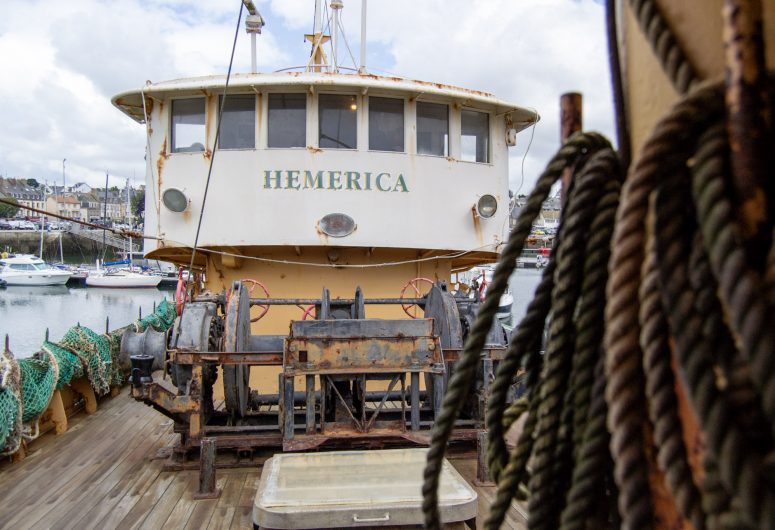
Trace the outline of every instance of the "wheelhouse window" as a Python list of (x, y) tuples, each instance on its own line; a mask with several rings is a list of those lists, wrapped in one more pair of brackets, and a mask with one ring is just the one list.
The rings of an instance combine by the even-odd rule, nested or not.
[(223, 107), (219, 137), (219, 148), (224, 149), (251, 149), (255, 147), (255, 95), (235, 95), (233, 96), (226, 96), (225, 103), (221, 95), (219, 103)]
[(172, 152), (196, 152), (205, 150), (205, 98), (191, 98), (189, 99), (177, 99), (172, 101)]
[(369, 150), (404, 152), (404, 103), (403, 99), (372, 97), (369, 100)]
[(268, 147), (277, 148), (306, 147), (306, 94), (269, 94), (268, 105)]
[(466, 161), (485, 163), (489, 161), (489, 114), (470, 110), (462, 110), (461, 115), (461, 160)]
[(418, 154), (441, 156), (448, 156), (449, 123), (449, 111), (447, 105), (427, 102), (417, 102), (417, 150)]
[(350, 95), (343, 95), (321, 94), (319, 98), (319, 147), (323, 148), (346, 149), (357, 149), (357, 97)]

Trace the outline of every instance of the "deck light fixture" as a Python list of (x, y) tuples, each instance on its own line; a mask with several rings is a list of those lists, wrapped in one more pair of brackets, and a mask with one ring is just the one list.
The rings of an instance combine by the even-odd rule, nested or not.
[(485, 194), (480, 197), (476, 204), (476, 211), (479, 216), (483, 218), (490, 218), (496, 213), (497, 209), (497, 201), (494, 196), (489, 194)]
[(183, 212), (188, 206), (189, 200), (181, 190), (174, 188), (167, 188), (162, 194), (162, 202), (170, 211), (178, 213)]

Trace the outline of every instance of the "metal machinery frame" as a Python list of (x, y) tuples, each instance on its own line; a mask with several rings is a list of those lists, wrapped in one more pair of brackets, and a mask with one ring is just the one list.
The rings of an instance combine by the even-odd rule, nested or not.
[[(443, 282), (436, 282), (424, 298), (365, 299), (359, 287), (351, 300), (332, 299), (327, 288), (320, 299), (251, 298), (245, 282), (235, 281), (229, 294), (198, 296), (184, 306), (175, 326), (165, 335), (149, 328), (142, 332), (127, 331), (122, 341), (122, 354), (130, 356), (132, 368), (132, 395), (173, 419), (181, 437), (180, 452), (200, 446), (202, 438), (215, 438), (217, 447), (244, 450), (261, 447), (280, 447), (285, 451), (307, 450), (319, 447), (382, 447), (387, 445), (430, 444), (430, 429), (440, 410), (445, 386), (478, 309), (478, 300), (452, 296)], [(453, 441), (475, 441), (484, 427), (486, 402), (495, 367), (505, 351), (507, 333), (498, 321), (491, 330), (481, 361), (474, 390), (454, 433)], [(288, 336), (250, 335), (251, 306), (314, 305), (316, 319), (291, 321)], [(424, 310), (424, 318), (387, 320), (366, 318), (365, 306), (376, 304), (415, 304)], [(250, 367), (281, 366), (277, 394), (260, 394), (249, 387)], [(224, 407), (215, 406), (212, 389), (220, 369), (224, 390)], [(295, 391), (298, 380), (305, 381), (305, 391)]]

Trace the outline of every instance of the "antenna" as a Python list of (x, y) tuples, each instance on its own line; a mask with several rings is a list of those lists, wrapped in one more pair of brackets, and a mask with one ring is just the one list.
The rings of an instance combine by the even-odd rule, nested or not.
[(252, 0), (243, 0), (243, 3), (248, 11), (249, 15), (245, 19), (246, 32), (251, 36), (251, 73), (257, 73), (256, 35), (261, 33), (262, 28), (266, 23), (254, 5)]
[(332, 9), (332, 24), (331, 39), (332, 61), (333, 70), (336, 74), (338, 71), (338, 64), (337, 51), (339, 22), (340, 12), (343, 7), (343, 2), (340, 0), (332, 0), (330, 6)]

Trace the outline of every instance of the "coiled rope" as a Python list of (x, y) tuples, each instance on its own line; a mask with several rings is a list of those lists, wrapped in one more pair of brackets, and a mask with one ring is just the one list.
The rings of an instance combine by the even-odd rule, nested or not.
[[(775, 331), (769, 293), (773, 292), (775, 271), (759, 272), (747, 264), (741, 233), (731, 197), (723, 85), (698, 83), (681, 65), (672, 70), (683, 80), (677, 86), (692, 89), (657, 126), (623, 187), (615, 221), (601, 217), (603, 196), (616, 204), (618, 172), (612, 163), (595, 178), (591, 169), (607, 155), (607, 144), (595, 135), (596, 145), (575, 151), (585, 135), (574, 136), (551, 161), (521, 213), (447, 391), (439, 421), (434, 428), (423, 490), (426, 527), (439, 528), (436, 493), (439, 467), (457, 414), (470, 392), (471, 378), (498, 300), (546, 190), (562, 164), (576, 164), (574, 183), (563, 215), (558, 244), (524, 319), (516, 330), (492, 386), (487, 418), (489, 446), (487, 462), (498, 489), (486, 527), (499, 528), (514, 496), (528, 491), (529, 528), (646, 528), (690, 522), (694, 528), (775, 528), (775, 442)], [(524, 430), (511, 454), (505, 444), (504, 433), (520, 411), (527, 414)], [(506, 395), (518, 369), (524, 367), (528, 397), (509, 405)], [(704, 442), (702, 470), (697, 464), (697, 440), (685, 440), (685, 425), (696, 421)], [(606, 237), (614, 236), (610, 261), (605, 253), (593, 257), (592, 236)], [(548, 314), (552, 314), (545, 354), (540, 356), (540, 339)], [(597, 222), (580, 231), (577, 223), (591, 211), (598, 213)], [(583, 187), (595, 183), (599, 206), (590, 208), (595, 193)], [(607, 260), (611, 278), (591, 280), (586, 275), (605, 274)], [(679, 398), (687, 401), (691, 410), (678, 411)], [(605, 304), (605, 325), (595, 313)], [(605, 297), (591, 288), (606, 283)], [(676, 521), (657, 519), (674, 512)]]

